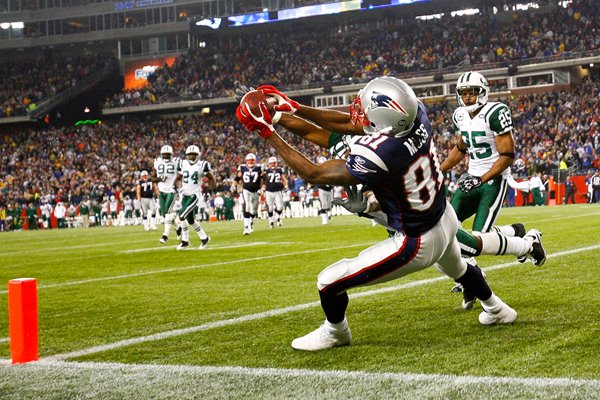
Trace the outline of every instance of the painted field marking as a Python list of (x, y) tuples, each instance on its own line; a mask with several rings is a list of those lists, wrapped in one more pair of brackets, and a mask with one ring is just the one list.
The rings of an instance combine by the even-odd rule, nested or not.
[[(99, 353), (132, 345), (174, 337), (196, 332), (203, 331), (276, 316), (313, 307), (320, 306), (320, 301), (306, 303), (247, 315), (229, 319), (216, 321), (196, 326), (168, 331), (140, 337), (127, 339), (109, 344), (96, 346), (77, 351), (46, 357), (46, 360), (64, 360)], [(424, 285), (450, 279), (448, 276), (439, 276), (439, 277), (415, 281), (404, 284), (352, 294), (349, 296), (351, 299), (365, 297)], [(553, 258), (594, 250), (600, 248), (600, 244), (547, 255), (547, 258)], [(485, 271), (489, 271), (501, 269), (517, 265), (522, 265), (517, 261), (495, 265), (482, 269)]]
[[(253, 242), (237, 244), (217, 244), (213, 245), (211, 244), (205, 249), (201, 251), (204, 251), (226, 249), (245, 247), (248, 247), (258, 245), (279, 245), (300, 244), (297, 242), (266, 242)], [(127, 250), (119, 251), (119, 253), (136, 253), (152, 251), (158, 251), (177, 248), (176, 244), (175, 245), (168, 246), (145, 248), (139, 249)], [(198, 248), (194, 246), (190, 246), (189, 250), (198, 250)]]
[(345, 379), (371, 381), (393, 381), (402, 383), (431, 382), (453, 384), (484, 384), (498, 385), (513, 384), (538, 387), (571, 387), (600, 388), (600, 380), (564, 378), (537, 378), (505, 377), (434, 374), (375, 372), (348, 370), (320, 370), (273, 368), (259, 368), (224, 366), (157, 365), (153, 364), (131, 364), (84, 362), (69, 362), (50, 360), (43, 360), (39, 362), (27, 365), (28, 368), (39, 369), (117, 371), (141, 372), (140, 376), (144, 376), (143, 372), (163, 374), (177, 374), (181, 373), (202, 375), (213, 374), (241, 375), (255, 377), (315, 377), (334, 380)]

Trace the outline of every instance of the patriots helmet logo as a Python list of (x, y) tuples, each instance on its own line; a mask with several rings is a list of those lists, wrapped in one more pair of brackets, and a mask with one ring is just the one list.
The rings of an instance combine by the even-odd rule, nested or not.
[(387, 95), (379, 92), (373, 91), (371, 98), (371, 102), (370, 109), (374, 109), (378, 107), (384, 107), (392, 109), (401, 113), (406, 116), (409, 116), (409, 113), (397, 102)]

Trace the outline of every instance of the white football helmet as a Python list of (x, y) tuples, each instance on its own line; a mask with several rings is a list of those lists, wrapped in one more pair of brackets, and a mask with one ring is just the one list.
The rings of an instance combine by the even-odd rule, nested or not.
[(247, 167), (251, 168), (255, 166), (256, 162), (256, 158), (255, 154), (251, 153), (248, 153), (245, 158), (245, 162)]
[[(483, 106), (487, 103), (490, 90), (489, 84), (486, 78), (481, 74), (477, 72), (468, 72), (461, 75), (457, 81), (456, 90), (456, 95), (457, 101), (460, 106), (465, 107), (468, 112), (472, 112)], [(467, 93), (471, 93), (477, 96), (477, 101), (473, 104), (466, 104), (461, 96)]]
[(368, 134), (382, 134), (399, 137), (407, 135), (411, 130), (415, 121), (418, 109), (418, 100), (412, 88), (402, 80), (387, 76), (383, 76), (370, 81), (359, 93), (350, 110), (352, 122), (362, 124), (364, 132)]
[(171, 157), (173, 152), (173, 148), (169, 145), (163, 145), (160, 152), (162, 160), (170, 160)]
[(273, 156), (268, 159), (268, 166), (271, 168), (275, 168), (277, 165), (277, 158)]
[(143, 177), (141, 178), (146, 177), (149, 175), (148, 171), (144, 170), (142, 172), (141, 170), (140, 177)]
[(111, 201), (115, 201), (115, 196), (113, 195), (111, 195), (110, 198)]
[(197, 160), (199, 153), (200, 155), (200, 150), (198, 146), (194, 145), (191, 145), (187, 147), (186, 152), (186, 157), (190, 163), (194, 164)]

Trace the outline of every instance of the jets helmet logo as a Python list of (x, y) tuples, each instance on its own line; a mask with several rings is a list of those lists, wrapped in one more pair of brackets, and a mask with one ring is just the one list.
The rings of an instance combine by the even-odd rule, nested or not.
[(388, 96), (382, 93), (373, 92), (371, 99), (371, 109), (379, 107), (385, 107), (390, 108), (399, 112), (405, 115), (405, 116), (409, 116), (408, 112), (398, 103), (394, 100)]

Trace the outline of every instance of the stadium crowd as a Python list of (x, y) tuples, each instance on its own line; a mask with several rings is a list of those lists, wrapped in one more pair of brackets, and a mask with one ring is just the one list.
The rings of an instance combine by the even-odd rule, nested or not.
[[(238, 166), (249, 152), (257, 154), (259, 163), (264, 163), (274, 153), (258, 136), (249, 135), (238, 123), (232, 113), (221, 113), (208, 116), (184, 116), (173, 119), (120, 120), (110, 121), (95, 126), (15, 129), (3, 134), (0, 150), (1, 165), (0, 178), (0, 205), (21, 205), (64, 202), (77, 204), (86, 198), (97, 202), (112, 196), (132, 195), (141, 170), (152, 171), (152, 163), (164, 143), (172, 144), (175, 154), (182, 155), (187, 145), (197, 144), (203, 153), (199, 156), (211, 163), (219, 192), (235, 191), (233, 180)], [(527, 177), (539, 172), (550, 175), (561, 161), (582, 171), (600, 168), (600, 81), (588, 79), (569, 90), (519, 96), (503, 99), (513, 111), (517, 156), (513, 170), (518, 177)], [(444, 157), (454, 145), (451, 118), (454, 102), (429, 104), (440, 157)], [(314, 161), (324, 152), (288, 133), (287, 138)], [(304, 183), (292, 175), (290, 189), (296, 190)], [(454, 170), (450, 180), (455, 180), (465, 168), (464, 164)]]
[[(493, 15), (452, 17), (447, 15), (437, 21), (400, 18), (358, 22), (342, 26), (325, 22), (304, 21), (301, 29), (297, 23), (278, 26), (276, 30), (253, 32), (243, 31), (208, 41), (206, 48), (194, 50), (178, 58), (172, 67), (166, 66), (157, 70), (151, 78), (149, 86), (119, 93), (106, 100), (105, 108), (219, 97), (232, 97), (238, 84), (251, 85), (258, 81), (273, 84), (285, 90), (311, 87), (326, 83), (363, 82), (380, 75), (402, 76), (423, 71), (428, 72), (478, 68), (527, 62), (537, 62), (570, 57), (572, 53), (593, 54), (600, 52), (600, 31), (596, 25), (600, 12), (595, 0), (581, 0), (547, 13), (515, 12), (511, 21), (502, 22)], [(319, 32), (318, 38), (312, 32)]]
[(0, 88), (0, 118), (26, 115), (29, 111), (33, 111), (39, 103), (71, 87), (75, 87), (83, 79), (113, 63), (113, 59), (104, 55), (91, 54), (64, 58), (48, 56), (25, 61), (21, 60), (4, 60), (0, 65), (0, 74), (4, 77), (11, 77), (7, 79), (3, 79)]

